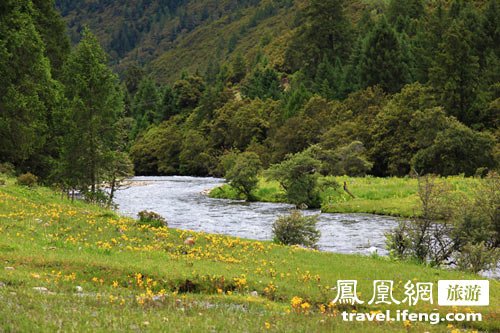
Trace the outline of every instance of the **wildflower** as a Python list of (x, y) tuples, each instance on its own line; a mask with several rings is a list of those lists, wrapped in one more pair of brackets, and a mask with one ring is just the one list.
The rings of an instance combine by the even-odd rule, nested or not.
[(302, 311), (303, 309), (306, 313), (308, 311), (311, 306), (308, 302), (305, 302), (301, 304)]
[(271, 328), (271, 324), (269, 322), (265, 322), (265, 327), (266, 329), (270, 329)]
[(118, 281), (114, 280), (116, 281), (113, 281), (112, 286), (115, 288), (119, 287), (118, 286)]
[(410, 328), (411, 326), (411, 322), (409, 320), (405, 320), (404, 323), (403, 322), (405, 328)]
[(302, 302), (302, 298), (295, 296), (294, 296), (291, 301), (291, 304), (293, 308), (298, 308)]

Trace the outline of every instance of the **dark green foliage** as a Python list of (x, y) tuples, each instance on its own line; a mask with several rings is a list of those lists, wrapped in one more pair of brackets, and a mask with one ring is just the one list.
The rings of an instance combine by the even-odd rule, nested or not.
[(139, 84), (137, 92), (135, 95), (132, 105), (132, 115), (136, 121), (136, 125), (134, 129), (133, 137), (134, 137), (146, 129), (152, 124), (157, 123), (163, 118), (160, 112), (161, 95), (152, 79), (145, 77)]
[(188, 130), (184, 135), (182, 143), (181, 151), (179, 155), (179, 173), (186, 175), (194, 175), (203, 176), (211, 173), (214, 163), (214, 157), (211, 156), (208, 142), (201, 132), (194, 130)]
[(262, 165), (259, 156), (252, 152), (246, 152), (237, 155), (232, 164), (228, 169), (225, 175), (225, 177), (232, 187), (237, 189), (238, 192), (244, 195), (249, 201), (253, 201), (252, 191), (256, 188), (258, 181), (257, 177)]
[(153, 175), (157, 174), (164, 175), (170, 175), (178, 173), (179, 167), (179, 155), (181, 151), (182, 134), (177, 126), (176, 119), (171, 120), (163, 123), (158, 126), (154, 126), (149, 129), (135, 141), (130, 150), (130, 154), (133, 161), (136, 173), (140, 175)]
[(201, 77), (197, 76), (188, 76), (180, 80), (176, 81), (173, 87), (173, 94), (175, 97), (175, 101), (177, 108), (182, 109), (191, 109), (197, 106), (200, 99), (205, 88), (204, 83)]
[(256, 98), (265, 99), (269, 98), (274, 99), (279, 99), (282, 93), (280, 85), (280, 81), (277, 72), (271, 68), (261, 69), (257, 68), (251, 75), (242, 86), (242, 93), (246, 96), (252, 99)]
[(66, 131), (63, 140), (63, 155), (60, 177), (69, 188), (77, 188), (85, 191), (89, 189), (92, 195), (97, 193), (97, 187), (102, 181), (103, 171), (112, 158), (111, 154), (116, 134), (114, 126), (123, 108), (121, 91), (116, 77), (107, 66), (107, 57), (96, 39), (89, 30), (85, 30), (81, 41), (71, 54), (65, 64), (63, 71), (64, 82), (66, 87), (66, 94), (69, 100), (69, 109), (64, 120)]
[(231, 78), (230, 78), (232, 83), (238, 83), (245, 77), (246, 73), (246, 64), (245, 60), (241, 54), (237, 54), (237, 55), (233, 62), (232, 61), (231, 74)]
[(164, 227), (168, 226), (167, 221), (162, 216), (157, 213), (150, 211), (143, 210), (137, 214), (138, 218), (137, 224), (156, 228)]
[(411, 159), (418, 150), (429, 146), (438, 132), (446, 128), (446, 117), (443, 111), (437, 107), (433, 96), (426, 87), (417, 84), (413, 84), (406, 87), (389, 102), (377, 116), (374, 122), (372, 132), (373, 146), (370, 153), (374, 160), (374, 173), (384, 175), (395, 175), (402, 176), (408, 174), (411, 168)]
[(316, 226), (318, 219), (318, 215), (303, 216), (300, 211), (294, 210), (289, 216), (281, 216), (273, 223), (273, 238), (276, 243), (286, 245), (299, 245), (311, 248), (317, 248), (316, 244), (320, 237), (320, 233)]
[(362, 49), (362, 54), (359, 60), (359, 82), (362, 87), (380, 85), (386, 92), (393, 93), (398, 91), (407, 83), (411, 82), (411, 74), (408, 66), (409, 60), (407, 57), (407, 53), (400, 38), (383, 16), (367, 36)]
[(265, 101), (257, 100), (245, 100), (241, 101), (233, 100), (227, 103), (221, 108), (215, 111), (215, 118), (210, 125), (211, 137), (214, 146), (229, 149), (235, 148), (240, 150), (244, 150), (253, 142), (261, 142), (266, 138), (275, 108), (277, 108), (277, 102)]
[(63, 64), (70, 52), (70, 43), (66, 31), (66, 26), (59, 13), (55, 7), (54, 0), (32, 0), (34, 11), (35, 26), (43, 41), (45, 46), (45, 53), (51, 63), (52, 73), (55, 78), (59, 78), (60, 76)]
[[(56, 1), (67, 18), (73, 42), (80, 41), (82, 29), (85, 36), (69, 57), (64, 27), (51, 1), (16, 2), (8, 0), (1, 3), (0, 21), (0, 162), (13, 162), (18, 172), (30, 171), (40, 176), (40, 181), (55, 183), (66, 189), (78, 188), (92, 197), (105, 196), (96, 184), (103, 182), (118, 184), (130, 172), (129, 149), (138, 174), (224, 175), (228, 170), (227, 160), (232, 152), (256, 154), (264, 167), (290, 160), (289, 154), (304, 153), (302, 163), (317, 162), (316, 172), (324, 174), (375, 175), (407, 175), (413, 167), (419, 172), (480, 174), (498, 166), (500, 151), (498, 127), (500, 104), (498, 30), (499, 0), (490, 0), (479, 3), (460, 1), (426, 3), (422, 0), (365, 2), (339, 0), (299, 2), (281, 1), (269, 2), (201, 3), (196, 6), (184, 1), (156, 0), (125, 3), (119, 8), (109, 1), (80, 2)], [(314, 173), (288, 185), (291, 202), (317, 207)], [(86, 21), (110, 52), (110, 62), (97, 41), (81, 23)], [(106, 66), (109, 62), (122, 75), (125, 94), (121, 93), (115, 76)], [(215, 51), (201, 60), (198, 53), (209, 48)], [(167, 49), (168, 57), (160, 55)]]
[(404, 1), (392, 0), (389, 5), (388, 12), (388, 19), (391, 24), (396, 27), (397, 31), (409, 33), (414, 33), (414, 25), (417, 20), (421, 18), (425, 14), (424, 1), (422, 0), (416, 0)]
[(344, 61), (348, 56), (351, 45), (351, 27), (350, 22), (345, 15), (345, 2), (342, 0), (330, 0), (326, 1), (316, 0), (311, 0), (304, 12), (304, 22), (292, 40), (290, 47), (287, 49), (285, 57), (291, 70), (295, 71), (305, 67), (307, 72), (314, 76), (319, 65), (325, 58), (333, 64), (335, 64), (337, 60)]
[(491, 168), (495, 167), (495, 163), (492, 154), (495, 140), (491, 135), (474, 131), (454, 119), (449, 119), (445, 129), (437, 134), (432, 145), (417, 152), (413, 158), (412, 163), (415, 169), (427, 173), (439, 174), (445, 176), (459, 174), (463, 173), (467, 176), (473, 176), (478, 168), (482, 167)]
[(439, 45), (439, 53), (437, 54), (429, 75), (431, 85), (433, 86), (442, 105), (449, 114), (468, 125), (475, 123), (480, 120), (477, 114), (478, 91), (479, 87), (480, 73), (479, 59), (473, 47), (472, 33), (465, 27), (465, 22), (459, 21), (453, 21), (443, 37), (443, 41)]
[(45, 176), (49, 172), (51, 156), (48, 152), (50, 137), (49, 131), (52, 126), (52, 119), (60, 109), (62, 99), (60, 86), (52, 79), (50, 63), (45, 54), (45, 47), (42, 39), (36, 28), (36, 23), (34, 19), (34, 10), (31, 2), (25, 3), (10, 0), (3, 3), (0, 15), (0, 161), (12, 163), (24, 170), (30, 170)]

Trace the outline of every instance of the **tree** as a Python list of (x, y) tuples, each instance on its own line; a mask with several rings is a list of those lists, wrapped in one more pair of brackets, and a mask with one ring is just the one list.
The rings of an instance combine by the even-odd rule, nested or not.
[(401, 32), (405, 32), (411, 34), (415, 32), (412, 29), (412, 23), (417, 20), (421, 18), (425, 13), (424, 4), (422, 0), (415, 0), (405, 1), (391, 0), (388, 9), (388, 19), (391, 24), (396, 27), (397, 31)]
[(435, 9), (426, 16), (420, 21), (419, 28), (413, 41), (416, 70), (415, 72), (416, 78), (419, 82), (424, 83), (428, 82), (429, 78), (429, 71), (439, 51), (436, 45), (440, 44), (449, 25), (449, 19), (446, 14), (445, 10), (441, 1), (439, 1)]
[(335, 64), (337, 60), (344, 61), (347, 59), (351, 45), (351, 28), (350, 23), (345, 14), (345, 2), (342, 0), (311, 0), (303, 13), (305, 22), (294, 37), (285, 55), (286, 59), (292, 70), (296, 70), (304, 68), (314, 77), (318, 66), (325, 58), (332, 63)]
[(45, 54), (50, 62), (53, 76), (57, 79), (59, 79), (61, 74), (63, 64), (70, 52), (70, 43), (69, 38), (66, 32), (66, 24), (62, 19), (60, 13), (56, 10), (54, 0), (32, 0), (34, 9), (33, 14), (36, 28), (44, 43), (45, 47)]
[(179, 155), (181, 151), (181, 144), (183, 138), (179, 128), (178, 119), (174, 117), (167, 121), (163, 122), (157, 126), (153, 125), (136, 140), (130, 149), (130, 153), (137, 174), (142, 175), (170, 175), (179, 173)]
[(230, 185), (246, 197), (248, 201), (254, 200), (254, 197), (251, 192), (257, 187), (258, 181), (257, 176), (262, 167), (262, 165), (259, 157), (256, 153), (250, 152), (245, 152), (238, 155), (225, 175), (226, 180), (229, 181)]
[(480, 75), (479, 59), (473, 48), (471, 33), (464, 24), (464, 22), (454, 20), (446, 32), (443, 38), (443, 42), (439, 44), (439, 52), (436, 56), (429, 75), (430, 79), (430, 83), (435, 90), (441, 104), (449, 114), (468, 125), (475, 123), (478, 119), (476, 105), (479, 86)]
[(271, 166), (267, 173), (267, 177), (278, 181), (286, 192), (287, 201), (298, 207), (303, 207), (316, 208), (320, 206), (320, 199), (317, 187), (318, 174), (317, 171), (321, 167), (321, 162), (313, 158), (306, 152), (302, 152), (293, 155), (289, 155), (284, 161), (279, 164)]
[(412, 163), (415, 169), (427, 173), (439, 174), (445, 176), (459, 174), (463, 173), (467, 176), (473, 176), (479, 167), (490, 168), (496, 167), (493, 156), (493, 150), (495, 139), (486, 133), (476, 132), (452, 118), (448, 120), (448, 124), (444, 130), (439, 132), (431, 145), (418, 151), (412, 159)]
[(52, 79), (49, 61), (45, 54), (45, 49), (43, 41), (38, 32), (33, 18), (34, 10), (31, 1), (27, 3), (9, 0), (2, 2), (0, 13), (0, 162), (11, 162), (21, 169), (34, 172), (40, 176), (47, 176), (51, 167), (49, 160), (57, 156), (58, 150), (58, 145), (48, 146), (49, 141), (49, 128), (52, 129), (53, 119), (57, 113), (62, 111), (63, 96), (60, 85)]
[(64, 143), (63, 156), (63, 167), (65, 179), (70, 187), (86, 191), (90, 191), (91, 195), (96, 195), (99, 185), (103, 179), (104, 171), (110, 161), (110, 156), (115, 138), (115, 130), (114, 126), (123, 108), (123, 101), (118, 79), (107, 66), (107, 57), (96, 38), (88, 29), (84, 29), (82, 39), (72, 52), (63, 69), (63, 77), (70, 106), (65, 120), (67, 132), (63, 139)]
[(192, 109), (196, 107), (200, 99), (205, 88), (204, 83), (201, 77), (194, 75), (189, 76), (185, 75), (182, 79), (175, 82), (173, 87), (173, 91), (176, 101), (176, 105), (178, 109)]
[(337, 162), (333, 166), (333, 170), (332, 174), (337, 175), (359, 176), (363, 176), (367, 174), (371, 169), (373, 165), (368, 159), (366, 155), (366, 150), (362, 142), (358, 141), (353, 141), (348, 145), (340, 147), (335, 151), (335, 155)]
[(179, 171), (181, 174), (188, 175), (205, 176), (209, 174), (211, 164), (213, 163), (213, 159), (209, 152), (210, 152), (208, 142), (202, 133), (194, 129), (189, 129), (184, 133), (184, 137), (182, 143), (181, 151), (179, 155)]
[(136, 92), (132, 106), (132, 114), (136, 121), (136, 126), (134, 129), (134, 136), (136, 136), (150, 125), (159, 122), (162, 118), (159, 109), (161, 101), (161, 97), (157, 87), (153, 80), (146, 76), (139, 84), (137, 94)]
[(442, 109), (436, 106), (436, 101), (429, 88), (416, 83), (407, 86), (398, 94), (394, 95), (390, 102), (383, 108), (374, 121), (371, 132), (373, 145), (370, 152), (370, 156), (374, 162), (373, 172), (377, 175), (394, 175), (403, 176), (408, 174), (411, 169), (411, 159), (418, 150), (431, 144), (437, 133), (446, 127), (446, 116)]
[(246, 73), (246, 64), (245, 60), (241, 54), (242, 53), (238, 53), (232, 63), (231, 72), (231, 81), (234, 83), (238, 83), (245, 77)]
[(411, 79), (408, 67), (408, 59), (405, 58), (405, 51), (397, 34), (390, 26), (384, 16), (383, 16), (368, 35), (365, 42), (363, 49), (359, 67), (360, 83), (364, 87), (379, 85), (387, 92), (394, 93), (400, 90), (404, 84), (408, 83)]
[(244, 95), (252, 99), (258, 98), (263, 99), (271, 98), (276, 100), (279, 99), (282, 93), (279, 80), (278, 75), (274, 69), (269, 68), (263, 69), (258, 68), (243, 82), (241, 90)]

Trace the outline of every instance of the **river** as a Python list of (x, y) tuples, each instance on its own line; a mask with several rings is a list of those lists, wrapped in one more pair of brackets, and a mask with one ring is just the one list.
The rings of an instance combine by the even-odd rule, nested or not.
[[(212, 199), (205, 195), (206, 191), (224, 183), (224, 179), (173, 176), (169, 177), (133, 177), (132, 182), (133, 186), (117, 191), (115, 200), (121, 213), (128, 216), (135, 217), (139, 211), (150, 210), (158, 213), (167, 219), (169, 227), (227, 235), (256, 240), (270, 240), (272, 236), (272, 225), (278, 216), (286, 214), (292, 209), (292, 205), (269, 203), (248, 203), (234, 200)], [(381, 255), (387, 254), (385, 247), (385, 233), (395, 227), (399, 223), (396, 218), (366, 214), (322, 214), (318, 211), (308, 210), (305, 214), (320, 214), (318, 228), (321, 232), (321, 237), (318, 243), (320, 250), (344, 253), (354, 253), (369, 254), (375, 252)]]

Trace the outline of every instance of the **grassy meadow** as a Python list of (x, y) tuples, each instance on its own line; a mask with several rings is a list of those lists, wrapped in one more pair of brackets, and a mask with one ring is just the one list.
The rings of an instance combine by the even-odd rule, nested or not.
[[(403, 285), (407, 280), (437, 283), (438, 279), (474, 279), (479, 277), (461, 272), (440, 270), (409, 263), (391, 261), (387, 258), (325, 253), (217, 235), (172, 229), (140, 226), (132, 219), (119, 216), (115, 212), (79, 202), (72, 202), (44, 187), (28, 188), (14, 185), (14, 180), (7, 179), (6, 185), (0, 186), (0, 280), (0, 332), (52, 332), (56, 331), (107, 332), (113, 331), (222, 332), (449, 332), (494, 331), (500, 327), (500, 282), (491, 280), (490, 285), (491, 306), (461, 309), (419, 303), (409, 309), (424, 312), (477, 311), (483, 313), (483, 321), (472, 323), (446, 323), (435, 325), (423, 323), (343, 322), (340, 313), (343, 309), (330, 303), (337, 293), (333, 288), (339, 279), (358, 279), (359, 297), (366, 302), (371, 298), (373, 279), (395, 280), (395, 298), (403, 299)], [(345, 310), (368, 312), (402, 307), (362, 306)], [(195, 239), (195, 246), (183, 245), (189, 235)], [(351, 187), (354, 194), (359, 191), (353, 180)]]
[[(419, 211), (418, 184), (416, 178), (405, 178), (349, 177), (345, 176), (333, 177), (329, 176), (320, 178), (320, 183), (333, 180), (342, 186), (345, 181), (349, 190), (355, 197), (350, 197), (341, 187), (335, 190), (327, 189), (321, 193), (322, 203), (321, 212), (332, 213), (366, 213), (404, 217), (420, 216), (421, 212)], [(254, 193), (255, 198), (259, 201), (268, 202), (286, 202), (284, 191), (277, 181), (270, 181), (260, 176), (258, 186)], [(469, 178), (455, 176), (439, 179), (448, 185), (453, 195), (471, 195), (475, 187), (481, 180), (476, 178)], [(227, 184), (211, 190), (210, 197), (215, 198), (242, 199), (235, 189)]]

